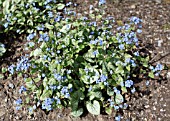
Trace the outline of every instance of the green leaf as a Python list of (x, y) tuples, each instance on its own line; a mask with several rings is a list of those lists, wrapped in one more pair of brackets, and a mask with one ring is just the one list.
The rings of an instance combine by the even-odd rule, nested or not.
[(93, 103), (89, 102), (86, 103), (86, 107), (89, 112), (94, 115), (99, 115), (100, 113), (100, 105), (98, 101), (94, 100)]
[(45, 26), (47, 28), (50, 30), (54, 28), (54, 26), (49, 24), (50, 23), (46, 23)]
[(123, 96), (120, 94), (116, 94), (115, 99), (116, 104), (119, 104), (123, 102), (124, 100)]
[(35, 49), (35, 50), (31, 52), (30, 56), (39, 56), (42, 52), (43, 51), (39, 48)]
[(126, 87), (123, 87), (122, 85), (121, 89), (123, 93), (126, 93), (127, 91)]
[(83, 108), (81, 108), (79, 109), (71, 112), (71, 114), (72, 116), (77, 117), (81, 116), (83, 113)]
[(8, 71), (7, 68), (3, 67), (2, 68), (2, 73), (4, 73)]
[(154, 78), (154, 73), (153, 72), (149, 72), (148, 76), (152, 78)]
[(130, 65), (127, 65), (126, 68), (130, 73)]
[(40, 100), (45, 100), (46, 98), (51, 96), (52, 95), (52, 91), (50, 90), (45, 90), (47, 89), (43, 90), (43, 94), (41, 95)]
[(0, 74), (0, 79), (3, 79), (4, 77), (4, 75), (2, 74)]
[(107, 107), (105, 110), (108, 115), (111, 115), (112, 111), (112, 107)]
[(59, 3), (58, 5), (57, 3), (57, 8), (58, 10), (62, 10), (65, 6), (64, 4)]
[(109, 87), (107, 87), (107, 93), (109, 96), (113, 96), (114, 94), (114, 90)]

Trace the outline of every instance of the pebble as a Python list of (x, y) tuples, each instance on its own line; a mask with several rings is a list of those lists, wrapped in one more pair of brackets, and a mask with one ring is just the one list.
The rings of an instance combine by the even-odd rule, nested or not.
[(149, 105), (146, 105), (144, 106), (146, 109), (150, 107)]
[(153, 106), (153, 110), (156, 110), (156, 108), (157, 107)]
[(135, 9), (136, 8), (136, 4), (135, 6), (134, 4), (130, 6), (130, 8)]
[(13, 89), (14, 88), (14, 84), (10, 83), (8, 86)]
[(170, 72), (167, 73), (167, 78), (170, 79)]

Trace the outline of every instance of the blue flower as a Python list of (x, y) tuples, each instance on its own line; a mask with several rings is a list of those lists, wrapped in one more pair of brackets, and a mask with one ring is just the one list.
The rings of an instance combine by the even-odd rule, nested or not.
[(4, 26), (6, 29), (8, 27), (8, 23), (5, 23)]
[(120, 50), (123, 50), (124, 48), (124, 44), (120, 44), (119, 47)]
[(65, 98), (69, 98), (70, 96), (68, 89), (69, 88), (65, 86), (61, 89), (61, 93)]
[(14, 68), (16, 66), (12, 64), (9, 68), (8, 66), (8, 71), (12, 74), (14, 74)]
[(114, 104), (114, 109), (117, 110), (119, 109), (119, 106), (115, 106)]
[(142, 30), (141, 29), (137, 29), (137, 33), (142, 33)]
[(127, 109), (128, 105), (129, 104), (125, 103), (124, 104), (123, 108), (126, 109)]
[(48, 86), (51, 88), (49, 89), (55, 90), (57, 87), (58, 86), (52, 85)]
[(16, 105), (20, 105), (22, 103), (22, 99), (19, 99), (15, 101), (15, 103)]
[(121, 121), (121, 116), (119, 115), (115, 117), (115, 121)]
[(52, 98), (46, 98), (42, 104), (42, 109), (45, 109), (49, 111), (52, 110), (52, 104), (54, 101), (54, 99)]
[(90, 35), (93, 35), (94, 33), (94, 31), (90, 32)]
[(126, 63), (130, 63), (131, 59), (129, 58), (128, 57), (125, 61)]
[(95, 56), (98, 54), (98, 50), (95, 50), (93, 53), (94, 57)]
[(155, 71), (160, 71), (164, 68), (163, 67), (161, 64), (157, 64), (155, 68)]
[(20, 89), (19, 90), (20, 95), (23, 91), (24, 92), (28, 90), (23, 86), (22, 85)]
[(53, 13), (50, 11), (48, 11), (48, 15), (51, 19), (53, 17)]
[(62, 79), (62, 76), (59, 74), (54, 74), (54, 78), (59, 81), (63, 80)]
[(33, 108), (31, 107), (28, 108), (29, 113), (33, 113)]
[(99, 0), (99, 5), (102, 5), (106, 3), (106, 0)]
[(88, 90), (89, 93), (92, 89), (92, 86), (90, 86)]
[(113, 88), (115, 93), (118, 94), (120, 94), (120, 90), (119, 90), (115, 87)]
[(21, 106), (16, 106), (16, 110), (20, 110)]
[(131, 80), (126, 80), (125, 83), (125, 87), (129, 87), (129, 88), (133, 85), (133, 81)]
[(103, 82), (105, 82), (108, 78), (108, 77), (102, 74), (100, 77), (100, 81)]
[(148, 80), (145, 82), (146, 86), (148, 86), (150, 82)]
[(137, 90), (133, 87), (133, 89), (131, 89), (131, 93), (133, 93)]
[(30, 41), (32, 39), (36, 36), (36, 33), (32, 33), (27, 36), (27, 40)]
[(136, 23), (134, 24), (138, 24), (143, 21), (137, 17), (133, 16), (135, 17), (132, 17), (130, 18), (131, 22)]
[(131, 62), (132, 67), (136, 67), (136, 65), (134, 61), (134, 60), (129, 61)]
[(134, 53), (135, 56), (139, 56), (139, 52), (138, 51)]

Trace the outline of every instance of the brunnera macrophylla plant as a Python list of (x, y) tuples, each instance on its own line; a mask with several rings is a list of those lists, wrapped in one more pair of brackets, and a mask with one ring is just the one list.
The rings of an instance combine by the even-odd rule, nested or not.
[[(19, 89), (19, 93), (27, 96), (26, 100), (18, 99), (16, 102), (17, 110), (20, 110), (23, 106), (30, 105), (28, 109), (31, 115), (37, 107), (41, 107), (44, 110), (49, 111), (56, 108), (70, 107), (72, 111), (71, 114), (76, 117), (82, 115), (85, 109), (86, 108), (91, 114), (98, 115), (103, 111), (108, 114), (112, 113), (113, 109), (116, 111), (121, 109), (125, 109), (129, 106), (126, 103), (125, 93), (135, 93), (134, 80), (132, 80), (140, 74), (143, 74), (148, 77), (154, 78), (154, 74), (158, 75), (163, 68), (163, 67), (160, 63), (155, 67), (149, 64), (150, 57), (141, 53), (139, 49), (140, 43), (137, 37), (142, 31), (141, 19), (134, 17), (130, 18), (126, 24), (117, 28), (117, 34), (112, 34), (112, 28), (115, 24), (113, 17), (102, 18), (102, 14), (96, 17), (92, 12), (90, 16), (93, 17), (93, 22), (90, 18), (81, 16), (82, 17), (77, 18), (74, 11), (69, 11), (65, 7), (64, 13), (68, 16), (63, 16), (57, 21), (42, 23), (36, 31), (28, 34), (27, 39), (27, 46), (31, 51), (30, 55), (22, 56), (16, 65), (11, 65), (8, 69), (12, 75), (16, 71), (24, 75), (24, 85)], [(96, 9), (99, 13), (100, 9)], [(53, 16), (51, 19), (55, 19)], [(100, 21), (100, 24), (96, 21)]]

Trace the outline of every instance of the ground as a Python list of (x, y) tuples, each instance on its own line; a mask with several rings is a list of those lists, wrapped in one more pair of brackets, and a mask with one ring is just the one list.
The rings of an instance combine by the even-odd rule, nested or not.
[[(139, 38), (145, 44), (143, 45), (148, 45), (148, 49), (152, 54), (153, 59), (152, 62), (155, 63), (159, 62), (170, 66), (170, 12), (170, 0), (123, 0), (120, 2), (113, 3), (112, 0), (107, 1), (108, 10), (108, 14), (112, 15), (116, 20), (122, 20), (124, 21), (128, 18), (132, 16), (136, 16), (140, 17), (143, 21), (143, 31)], [(164, 78), (167, 77), (167, 79), (158, 80), (156, 79), (149, 82), (147, 86), (145, 81), (136, 83), (136, 87), (138, 87), (138, 91), (131, 97), (129, 97), (129, 108), (123, 112), (119, 112), (122, 116), (122, 121), (126, 120), (133, 121), (170, 121), (170, 70), (169, 73), (165, 72), (163, 74)], [(105, 115), (94, 116), (90, 114), (85, 115), (80, 118), (74, 118), (69, 115), (69, 109), (58, 110), (54, 110), (48, 114), (45, 114), (42, 110), (38, 110), (33, 116), (28, 116), (24, 110), (19, 112), (15, 111), (14, 100), (18, 98), (18, 91), (20, 79), (18, 78), (12, 78), (10, 79), (0, 80), (0, 121), (27, 120), (46, 121), (68, 121), (77, 121), (81, 120), (86, 121), (113, 121), (114, 114), (109, 116)], [(8, 46), (11, 47), (3, 58), (0, 58), (0, 63), (1, 67), (7, 65), (11, 64), (12, 62), (16, 62), (17, 58), (21, 55), (18, 53), (22, 51), (21, 47), (24, 43), (21, 41), (13, 41), (11, 37), (6, 37), (10, 39), (10, 43), (8, 43)], [(92, 1), (84, 0), (77, 0), (77, 3), (79, 3), (79, 7), (78, 11), (81, 12), (88, 6), (92, 3), (97, 3), (93, 0)], [(18, 40), (22, 40), (22, 38), (18, 38)]]

